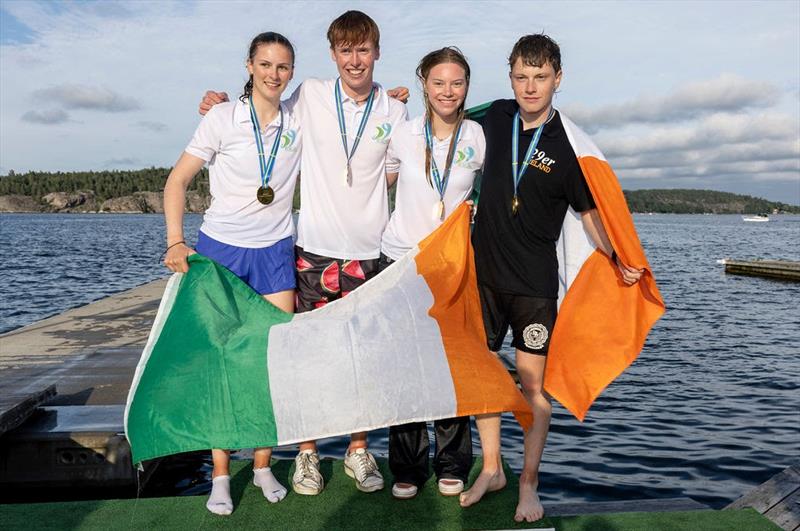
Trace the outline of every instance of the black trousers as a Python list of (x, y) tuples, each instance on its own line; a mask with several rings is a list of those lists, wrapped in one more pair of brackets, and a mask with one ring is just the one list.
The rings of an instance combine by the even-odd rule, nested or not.
[[(419, 422), (390, 427), (389, 434), (389, 464), (395, 482), (408, 483), (421, 487), (427, 480), (429, 475), (429, 450), (430, 444), (426, 423)], [(466, 484), (472, 464), (472, 445), (470, 427), (470, 417), (460, 417), (434, 421), (435, 443), (433, 469), (437, 479), (460, 479)]]
[[(420, 487), (427, 481), (429, 474), (429, 454), (430, 444), (426, 422), (416, 422), (389, 428), (389, 464), (395, 482), (412, 484)], [(472, 465), (472, 446), (470, 426), (470, 416), (434, 421), (435, 446), (434, 450), (433, 469), (437, 479), (458, 479), (467, 483), (468, 475)], [(381, 253), (378, 265), (378, 272), (382, 271), (394, 261)]]

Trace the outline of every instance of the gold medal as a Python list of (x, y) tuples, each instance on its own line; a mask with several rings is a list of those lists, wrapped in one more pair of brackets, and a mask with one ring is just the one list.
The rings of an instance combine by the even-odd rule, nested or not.
[(445, 206), (443, 200), (440, 200), (438, 204), (437, 213), (437, 218), (442, 222), (445, 218)]
[(264, 205), (268, 205), (272, 203), (274, 199), (274, 190), (269, 186), (262, 186), (258, 188), (256, 196), (258, 201)]
[(516, 194), (513, 198), (511, 206), (512, 208), (512, 214), (516, 216), (519, 206), (518, 196), (517, 198)]

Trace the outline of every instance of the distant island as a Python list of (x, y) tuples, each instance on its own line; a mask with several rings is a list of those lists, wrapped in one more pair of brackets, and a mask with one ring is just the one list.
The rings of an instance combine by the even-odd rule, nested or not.
[[(8, 175), (0, 175), (0, 212), (76, 212), (163, 213), (163, 188), (171, 168), (151, 168), (129, 171), (45, 172), (30, 172), (19, 174), (10, 171)], [(672, 189), (624, 190), (630, 211), (641, 213), (701, 213), (723, 214), (800, 213), (800, 206), (770, 201), (755, 197), (711, 190)], [(186, 201), (186, 211), (201, 213), (210, 205), (208, 170), (204, 168), (195, 178), (189, 188)], [(299, 186), (294, 196), (294, 208), (300, 208)]]
[(751, 196), (711, 190), (683, 189), (646, 189), (644, 190), (628, 190), (624, 191), (628, 206), (632, 212), (645, 213), (732, 214), (790, 213), (795, 214), (800, 213), (800, 206), (777, 202), (772, 202), (765, 199)]

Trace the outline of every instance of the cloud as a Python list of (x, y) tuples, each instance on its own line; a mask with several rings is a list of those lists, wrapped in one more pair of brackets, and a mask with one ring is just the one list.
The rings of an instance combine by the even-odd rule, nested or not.
[(21, 120), (32, 123), (48, 125), (52, 125), (64, 123), (69, 121), (69, 117), (68, 113), (61, 109), (50, 109), (41, 111), (32, 110), (28, 111), (21, 116)]
[(77, 84), (63, 84), (48, 88), (34, 91), (33, 96), (38, 100), (48, 100), (61, 105), (67, 109), (82, 109), (103, 111), (113, 113), (137, 110), (141, 108), (139, 102), (134, 98), (122, 96), (110, 89)]
[(796, 139), (798, 134), (797, 121), (784, 114), (774, 113), (740, 114), (739, 115), (719, 114), (708, 116), (698, 121), (674, 126), (665, 126), (657, 128), (649, 127), (645, 129), (638, 127), (631, 132), (605, 131), (595, 135), (595, 139), (607, 157), (614, 157), (656, 152), (670, 152), (689, 149), (717, 148), (723, 145), (762, 140), (789, 140)]
[(168, 126), (162, 122), (154, 121), (148, 121), (140, 121), (133, 124), (136, 127), (144, 129), (153, 132), (163, 132), (167, 130)]
[(578, 122), (584, 125), (588, 132), (593, 132), (607, 128), (618, 128), (629, 124), (642, 123), (672, 123), (685, 121), (711, 114), (723, 112), (732, 113), (754, 108), (762, 108), (774, 105), (780, 100), (782, 92), (779, 88), (768, 83), (744, 79), (730, 74), (724, 74), (715, 79), (685, 85), (669, 94), (657, 97), (641, 96), (624, 103), (607, 105), (592, 109), (579, 105), (568, 107), (568, 115)]

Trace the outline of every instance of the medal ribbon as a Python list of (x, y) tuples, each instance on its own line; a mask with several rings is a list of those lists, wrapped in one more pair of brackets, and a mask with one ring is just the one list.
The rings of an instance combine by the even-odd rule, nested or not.
[(348, 169), (350, 166), (350, 162), (355, 153), (367, 123), (373, 104), (375, 92), (374, 85), (366, 102), (365, 110), (358, 128), (352, 149), (348, 149), (348, 144), (345, 119), (341, 95), (341, 79), (338, 77), (335, 87), (335, 101), (336, 105), (338, 122), (347, 163)]
[(428, 148), (431, 154), (431, 174), (442, 203), (449, 179), (452, 166), (455, 158), (453, 154), (457, 147), (463, 125), (463, 121), (455, 133), (455, 138), (448, 152), (446, 160), (450, 160), (450, 165), (446, 166), (443, 177), (441, 176), (435, 161), (433, 146), (433, 137), (431, 123), (430, 119), (426, 119), (424, 129), (425, 140)]
[(262, 187), (267, 188), (275, 163), (282, 133), (284, 122), (283, 109), (279, 107), (280, 119), (280, 123), (271, 150), (268, 161), (266, 159), (260, 125), (252, 100), (252, 95), (249, 98), (249, 108), (258, 152), (260, 169), (261, 175)]
[(514, 114), (512, 145), (512, 176), (514, 183), (514, 197), (516, 198), (519, 184), (529, 165), (533, 158), (534, 153), (538, 144), (546, 123), (550, 121), (555, 113), (555, 109), (551, 107), (550, 111), (547, 118), (543, 124), (537, 128), (526, 152), (524, 161), (522, 163), (522, 167), (518, 169), (518, 148), (520, 116), (519, 110)]

